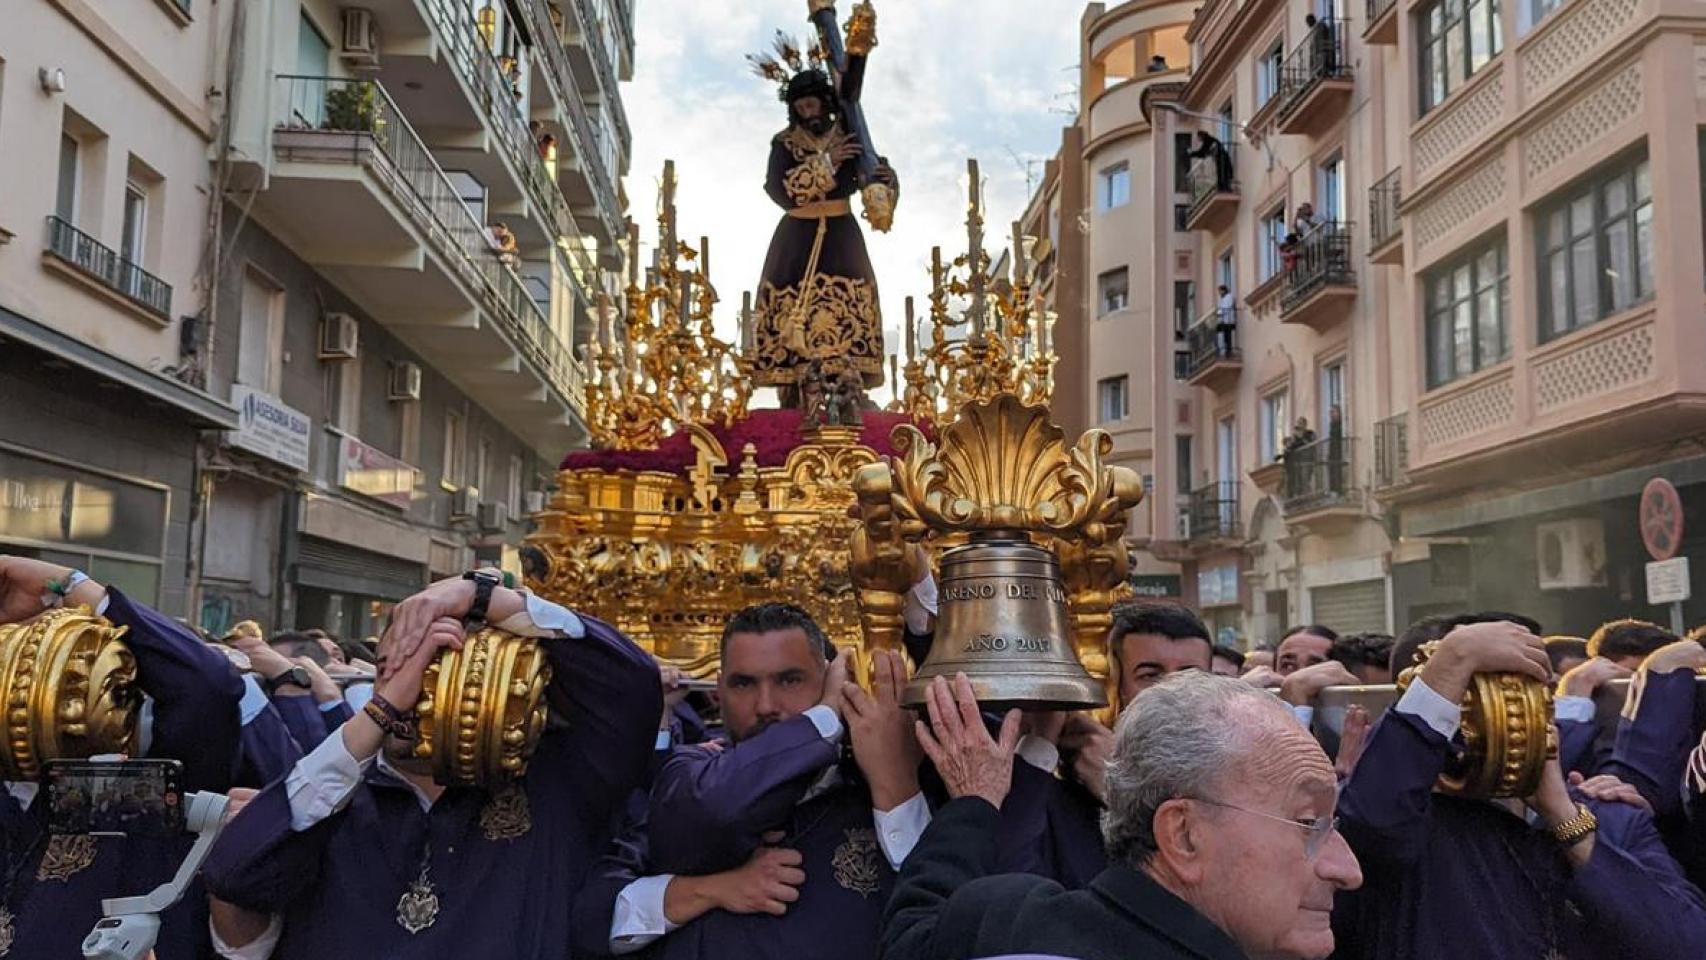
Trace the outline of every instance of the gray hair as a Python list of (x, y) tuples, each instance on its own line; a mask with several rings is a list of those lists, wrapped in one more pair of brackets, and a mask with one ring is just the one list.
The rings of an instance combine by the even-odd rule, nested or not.
[(1106, 772), (1106, 808), (1100, 824), (1111, 861), (1139, 868), (1159, 850), (1153, 824), (1158, 808), (1169, 800), (1185, 797), (1212, 798), (1216, 784), (1255, 744), (1268, 724), (1259, 722), (1263, 710), (1285, 722), (1296, 723), (1273, 694), (1238, 679), (1217, 676), (1205, 671), (1190, 670), (1177, 673), (1139, 694), (1123, 712), (1116, 726), (1114, 751)]

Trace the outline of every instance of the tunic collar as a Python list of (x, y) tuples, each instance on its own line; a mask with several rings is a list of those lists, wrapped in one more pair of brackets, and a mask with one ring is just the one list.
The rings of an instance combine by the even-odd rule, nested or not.
[(1227, 934), (1188, 904), (1144, 873), (1124, 865), (1112, 865), (1090, 882), (1092, 890), (1138, 923), (1195, 955), (1208, 960), (1246, 960), (1245, 954)]

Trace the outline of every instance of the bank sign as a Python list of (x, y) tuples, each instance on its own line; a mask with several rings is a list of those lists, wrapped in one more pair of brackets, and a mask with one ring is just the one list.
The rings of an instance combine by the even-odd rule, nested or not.
[(276, 396), (239, 384), (233, 384), (231, 398), (239, 413), (238, 429), (227, 433), (231, 445), (304, 472), (310, 468), (311, 421), (308, 417), (285, 404)]

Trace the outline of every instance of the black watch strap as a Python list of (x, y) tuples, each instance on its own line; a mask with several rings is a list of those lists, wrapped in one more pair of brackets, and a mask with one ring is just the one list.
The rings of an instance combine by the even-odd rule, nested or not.
[(490, 601), (493, 591), (501, 582), (500, 578), (489, 571), (468, 571), (463, 578), (474, 582), (476, 590), (474, 598), (465, 617), (465, 622), (472, 627), (478, 628), (486, 625)]
[(313, 681), (307, 670), (299, 665), (293, 665), (290, 669), (265, 680), (266, 691), (270, 694), (276, 692), (279, 687), (287, 685), (295, 685), (304, 689), (310, 689)]

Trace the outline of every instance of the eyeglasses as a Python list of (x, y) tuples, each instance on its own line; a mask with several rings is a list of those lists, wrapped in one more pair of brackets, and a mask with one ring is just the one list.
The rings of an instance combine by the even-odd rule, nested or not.
[(1271, 814), (1221, 802), (1192, 797), (1187, 797), (1192, 801), (1239, 812), (1287, 824), (1305, 831), (1306, 835), (1304, 850), (1307, 861), (1313, 861), (1318, 857), (1329, 836), (1339, 829), (1340, 820), (1337, 816), (1305, 819), (1294, 819)]

